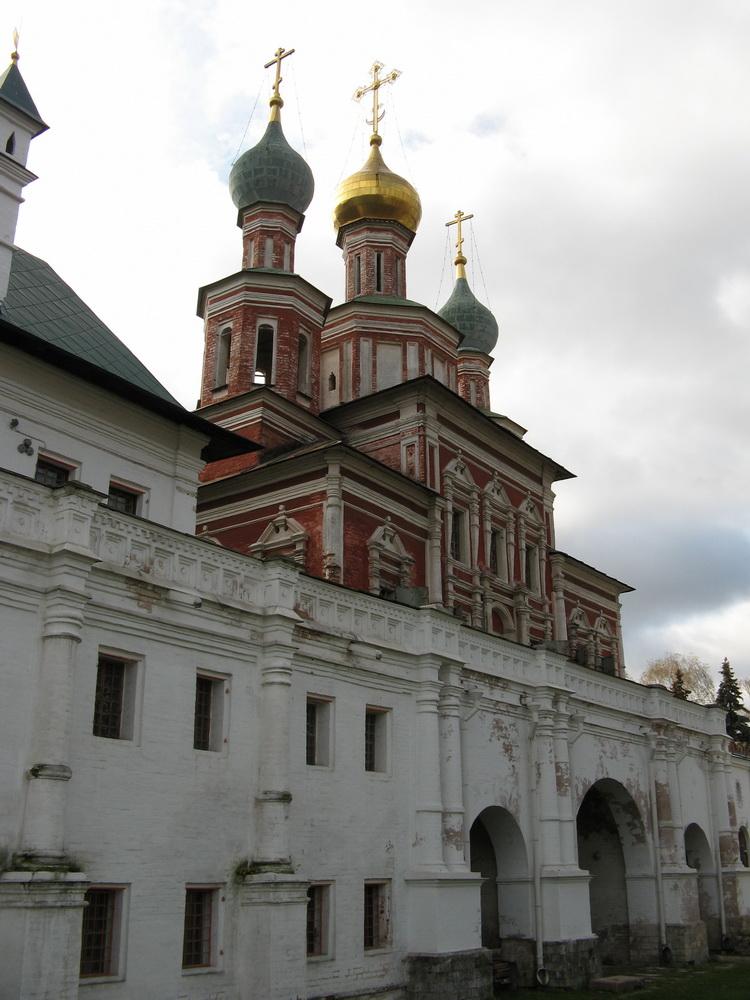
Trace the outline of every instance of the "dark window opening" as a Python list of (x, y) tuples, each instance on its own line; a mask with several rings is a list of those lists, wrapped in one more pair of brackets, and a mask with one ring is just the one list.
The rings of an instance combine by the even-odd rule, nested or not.
[(15, 151), (15, 133), (11, 133), (6, 143), (5, 148), (5, 152), (10, 155), (13, 155)]
[(58, 487), (69, 481), (71, 469), (46, 459), (39, 458), (37, 464), (34, 477), (36, 481), (51, 487)]
[(336, 387), (336, 378), (335, 373), (331, 372), (328, 377), (328, 391), (335, 391)]
[(376, 292), (383, 292), (383, 254), (379, 252), (375, 254), (375, 265)]
[(225, 329), (218, 335), (216, 349), (215, 388), (221, 388), (227, 384), (231, 351), (231, 329)]
[(186, 894), (182, 968), (197, 967), (208, 967), (211, 963), (211, 950), (213, 915), (213, 905), (214, 889), (187, 889)]
[(308, 956), (316, 956), (325, 955), (327, 948), (325, 926), (327, 895), (327, 886), (309, 886), (307, 893), (306, 951)]
[(107, 506), (118, 512), (133, 515), (137, 514), (139, 494), (121, 487), (110, 485), (109, 489)]
[(196, 679), (195, 713), (194, 720), (194, 749), (207, 750), (211, 749), (211, 736), (212, 708), (215, 682), (209, 678), (198, 675)]
[(743, 827), (740, 828), (738, 837), (739, 841), (739, 852), (741, 864), (746, 868), (750, 867), (750, 847), (748, 843), (748, 835), (746, 829)]
[(309, 765), (314, 765), (318, 763), (318, 705), (316, 702), (308, 701), (306, 707), (306, 763)]
[(363, 942), (365, 950), (382, 948), (388, 944), (387, 885), (383, 883), (366, 883), (364, 887)]
[(499, 569), (499, 547), (502, 542), (502, 533), (496, 529), (491, 531), (490, 538), (489, 566), (491, 574), (498, 575)]
[(274, 332), (272, 326), (264, 325), (258, 328), (256, 351), (255, 382), (266, 384), (271, 384), (273, 376), (274, 344)]
[(361, 256), (357, 255), (355, 258), (354, 267), (354, 291), (355, 295), (361, 295), (361, 281), (362, 275)]
[(464, 557), (463, 548), (463, 544), (464, 512), (459, 510), (453, 510), (450, 544), (450, 554), (453, 559), (462, 561)]
[(116, 971), (113, 956), (116, 890), (106, 889), (89, 889), (85, 895), (86, 905), (83, 912), (80, 972), (80, 977), (103, 976), (112, 976)]
[(124, 661), (100, 655), (98, 663), (93, 726), (94, 736), (116, 739), (122, 738), (123, 707), (125, 687), (125, 676), (128, 665)]

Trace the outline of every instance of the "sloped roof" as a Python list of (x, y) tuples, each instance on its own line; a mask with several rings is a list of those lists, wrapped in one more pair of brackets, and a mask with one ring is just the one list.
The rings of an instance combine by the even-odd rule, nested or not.
[(37, 135), (44, 131), (48, 128), (40, 115), (18, 68), (17, 61), (14, 59), (0, 78), (0, 98), (22, 112), (39, 126), (38, 130), (33, 134)]
[(8, 291), (0, 312), (3, 319), (56, 347), (65, 351), (171, 403), (179, 405), (172, 395), (60, 277), (46, 262), (18, 248), (14, 248)]

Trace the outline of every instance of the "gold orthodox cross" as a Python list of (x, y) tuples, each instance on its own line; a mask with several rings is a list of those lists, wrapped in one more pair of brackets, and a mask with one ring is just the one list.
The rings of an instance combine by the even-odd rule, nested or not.
[(365, 86), (358, 88), (354, 94), (354, 99), (358, 101), (371, 91), (373, 95), (373, 103), (372, 120), (365, 119), (373, 128), (373, 136), (378, 135), (378, 125), (384, 116), (385, 110), (380, 108), (379, 97), (379, 90), (383, 85), (394, 82), (401, 74), (399, 70), (392, 70), (383, 77), (379, 77), (380, 72), (384, 67), (382, 63), (376, 61), (371, 68), (372, 82)]
[(282, 46), (276, 50), (274, 58), (270, 61), (264, 64), (264, 68), (269, 68), (275, 64), (276, 68), (275, 75), (275, 80), (270, 104), (274, 109), (274, 113), (277, 113), (277, 109), (283, 106), (283, 101), (280, 96), (279, 87), (282, 81), (281, 72), (281, 61), (295, 52), (295, 49), (285, 50)]
[(14, 28), (13, 35), (13, 39), (14, 49), (11, 54), (11, 58), (13, 62), (17, 62), (19, 58), (18, 47), (19, 38), (19, 34), (18, 30)]
[(457, 228), (456, 248), (458, 257), (463, 257), (463, 253), (462, 248), (464, 240), (462, 232), (462, 222), (473, 218), (473, 213), (467, 215), (459, 209), (455, 214), (453, 219), (445, 223), (446, 227), (456, 224)]

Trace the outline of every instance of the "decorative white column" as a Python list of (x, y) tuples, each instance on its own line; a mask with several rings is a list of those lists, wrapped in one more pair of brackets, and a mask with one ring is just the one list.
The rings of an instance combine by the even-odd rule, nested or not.
[(464, 854), (464, 812), (461, 744), (461, 721), (463, 689), (460, 684), (461, 667), (457, 664), (445, 664), (440, 673), (443, 683), (439, 704), (440, 726), (440, 765), (443, 813), (442, 822), (443, 860), (448, 868), (467, 870)]
[(427, 575), (429, 591), (429, 600), (431, 604), (443, 606), (442, 551), (442, 530), (443, 524), (441, 503), (435, 499), (430, 509), (429, 520), (428, 557), (428, 570)]
[(324, 574), (326, 578), (335, 582), (341, 582), (343, 563), (343, 513), (342, 480), (340, 468), (340, 464), (336, 462), (330, 462), (327, 469), (326, 484), (326, 498), (323, 529), (323, 542)]
[(427, 654), (421, 657), (418, 673), (418, 688), (416, 694), (415, 744), (416, 762), (416, 833), (414, 853), (415, 868), (443, 869), (442, 835), (442, 817), (443, 809), (441, 791), (440, 758), (440, 741), (438, 707), (441, 689), (439, 678), (440, 660)]

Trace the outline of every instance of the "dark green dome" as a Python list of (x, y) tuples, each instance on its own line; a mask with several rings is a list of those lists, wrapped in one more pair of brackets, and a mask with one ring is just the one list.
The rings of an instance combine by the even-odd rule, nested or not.
[(499, 331), (497, 322), (490, 310), (480, 303), (471, 290), (465, 277), (459, 277), (456, 281), (452, 294), (437, 314), (460, 331), (464, 336), (464, 340), (459, 346), (459, 351), (478, 351), (489, 355), (496, 345)]
[(264, 135), (257, 145), (247, 151), (234, 163), (229, 178), (229, 188), (232, 199), (238, 210), (245, 208), (256, 202), (273, 202), (285, 204), (302, 214), (306, 211), (312, 199), (314, 191), (314, 180), (310, 168), (302, 156), (289, 145), (284, 136), (280, 121), (271, 120)]

